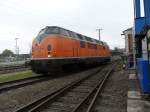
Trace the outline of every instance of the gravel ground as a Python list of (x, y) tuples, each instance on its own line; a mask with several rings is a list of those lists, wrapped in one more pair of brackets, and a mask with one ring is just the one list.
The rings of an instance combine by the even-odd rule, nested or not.
[(54, 78), (48, 81), (43, 82), (21, 88), (14, 90), (6, 92), (2, 94), (0, 94), (0, 112), (11, 112), (33, 101), (36, 100), (36, 99), (49, 94), (50, 93), (57, 90), (62, 87), (84, 76), (94, 72), (95, 71), (99, 69), (99, 67), (92, 69), (83, 72), (77, 73), (76, 73), (69, 75), (57, 78)]
[(97, 98), (96, 104), (94, 108), (93, 112), (126, 112), (127, 110), (126, 111), (127, 105), (127, 99), (128, 83), (128, 76), (129, 75), (125, 74), (125, 71), (121, 69), (121, 67), (119, 63), (118, 65), (108, 80), (107, 84), (106, 84), (104, 89), (101, 95), (99, 95), (98, 100)]

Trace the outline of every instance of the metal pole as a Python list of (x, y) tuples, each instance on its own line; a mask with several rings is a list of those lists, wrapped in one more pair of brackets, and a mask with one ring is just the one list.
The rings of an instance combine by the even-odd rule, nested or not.
[(135, 70), (136, 68), (136, 54), (135, 41), (135, 37), (133, 35), (135, 34), (132, 34), (133, 42), (133, 54), (134, 64), (133, 68), (134, 67)]
[(101, 39), (101, 32), (100, 34), (101, 30), (104, 30), (102, 29), (95, 29), (98, 31), (99, 35), (99, 42)]
[(17, 40), (20, 38), (15, 38), (16, 44), (16, 59), (17, 59), (19, 51), (18, 52), (19, 48), (17, 44)]
[(18, 47), (17, 42), (19, 38), (15, 38), (16, 44), (16, 54), (18, 54)]

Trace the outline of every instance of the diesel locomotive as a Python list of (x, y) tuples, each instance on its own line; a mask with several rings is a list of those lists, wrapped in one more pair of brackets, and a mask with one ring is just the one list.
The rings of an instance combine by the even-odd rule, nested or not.
[(104, 42), (88, 37), (83, 35), (60, 27), (54, 26), (48, 26), (46, 27), (40, 31), (36, 38), (35, 37), (32, 43), (32, 52), (31, 67), (34, 73), (49, 73), (53, 71), (57, 70), (65, 65), (80, 64), (86, 65), (96, 63), (103, 63), (109, 61), (110, 61), (111, 54), (110, 51), (109, 46)]

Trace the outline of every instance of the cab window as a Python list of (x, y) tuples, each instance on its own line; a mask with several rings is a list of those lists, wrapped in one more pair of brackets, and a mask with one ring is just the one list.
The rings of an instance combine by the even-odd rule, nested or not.
[(85, 48), (85, 42), (84, 41), (80, 41), (80, 46), (81, 48)]

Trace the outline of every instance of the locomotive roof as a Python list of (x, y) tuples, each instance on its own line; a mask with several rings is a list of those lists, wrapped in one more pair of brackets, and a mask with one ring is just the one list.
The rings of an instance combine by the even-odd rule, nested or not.
[(49, 34), (61, 34), (65, 36), (75, 38), (81, 40), (90, 42), (98, 44), (107, 45), (107, 43), (105, 42), (100, 41), (96, 39), (91, 38), (87, 36), (85, 36), (81, 34), (68, 30), (57, 26), (46, 26), (45, 28), (40, 31), (40, 32), (44, 30), (45, 29), (48, 35)]

